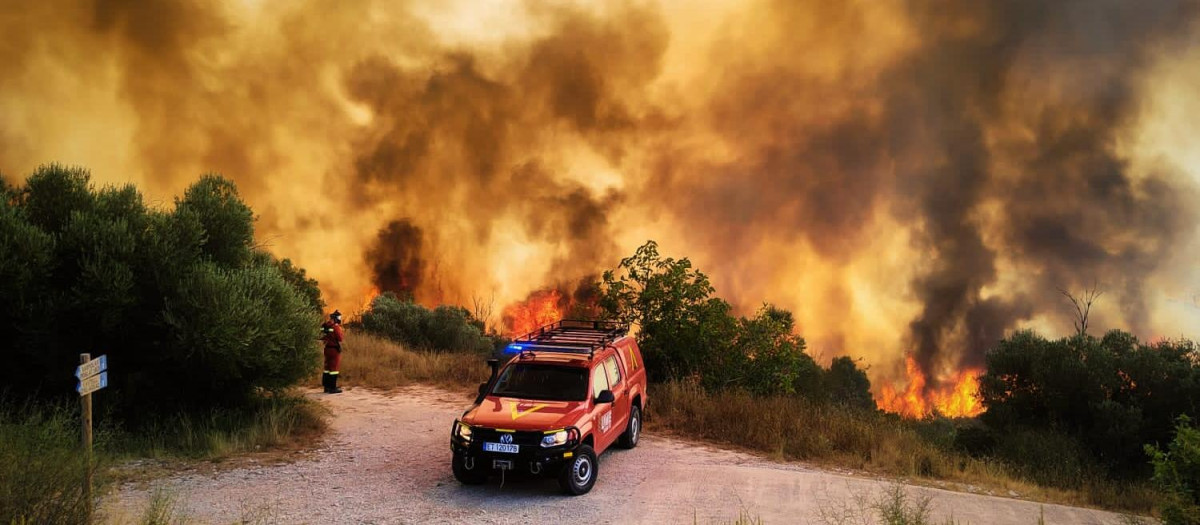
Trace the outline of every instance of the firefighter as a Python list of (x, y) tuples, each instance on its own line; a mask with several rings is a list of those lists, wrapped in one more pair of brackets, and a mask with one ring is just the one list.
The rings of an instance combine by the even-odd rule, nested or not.
[(330, 316), (329, 320), (323, 323), (321, 330), (324, 343), (324, 367), (323, 380), (324, 392), (328, 394), (335, 394), (343, 392), (337, 385), (339, 374), (340, 357), (342, 352), (343, 330), (341, 326), (342, 322), (342, 314), (336, 310)]

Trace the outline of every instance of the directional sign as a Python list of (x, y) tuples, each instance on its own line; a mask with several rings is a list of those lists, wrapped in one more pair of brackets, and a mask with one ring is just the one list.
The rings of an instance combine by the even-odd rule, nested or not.
[(75, 372), (75, 377), (78, 379), (84, 379), (95, 375), (106, 370), (107, 370), (107, 355), (103, 355), (95, 359), (91, 360), (84, 364), (79, 365)]
[(82, 379), (77, 386), (77, 390), (81, 396), (86, 395), (108, 386), (107, 372), (101, 372), (100, 374)]

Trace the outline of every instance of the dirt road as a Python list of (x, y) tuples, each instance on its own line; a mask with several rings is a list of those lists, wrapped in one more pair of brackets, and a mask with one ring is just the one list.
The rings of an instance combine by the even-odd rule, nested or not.
[[(745, 454), (711, 449), (647, 433), (637, 449), (608, 452), (601, 458), (598, 482), (590, 494), (576, 498), (561, 495), (554, 480), (495, 481), (481, 487), (461, 487), (450, 474), (448, 434), (452, 420), (470, 403), (458, 395), (428, 388), (409, 388), (389, 395), (357, 388), (335, 396), (312, 394), (335, 410), (331, 431), (317, 450), (297, 455), (294, 461), (264, 465), (249, 463), (213, 472), (181, 472), (155, 481), (125, 484), (101, 507), (111, 521), (123, 522), (139, 515), (152, 490), (160, 487), (180, 500), (180, 512), (196, 523), (228, 523), (248, 521), (279, 523), (721, 523), (735, 519), (743, 511), (767, 524), (824, 523), (820, 513), (855, 508), (855, 497), (872, 499), (891, 486), (891, 482), (836, 474), (795, 464), (778, 464)], [(1046, 523), (1119, 523), (1119, 516), (1099, 511), (919, 487), (904, 487), (911, 496), (927, 495), (936, 518), (953, 517), (958, 523), (1034, 524), (1043, 510)]]

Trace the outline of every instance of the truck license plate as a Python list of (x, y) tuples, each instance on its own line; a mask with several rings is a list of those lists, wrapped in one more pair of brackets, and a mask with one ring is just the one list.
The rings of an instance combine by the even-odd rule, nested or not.
[(519, 452), (519, 445), (515, 444), (508, 444), (485, 442), (483, 447), (485, 451), (490, 452), (510, 453), (515, 454)]

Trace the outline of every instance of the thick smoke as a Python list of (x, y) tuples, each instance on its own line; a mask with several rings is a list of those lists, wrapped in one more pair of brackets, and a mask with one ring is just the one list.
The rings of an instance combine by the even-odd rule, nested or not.
[(426, 271), (426, 262), (422, 256), (423, 235), (421, 230), (406, 219), (391, 221), (379, 234), (375, 243), (365, 255), (371, 267), (373, 282), (380, 292), (393, 292), (405, 297), (413, 297), (421, 287)]
[(0, 171), (12, 177), (51, 161), (86, 164), (101, 182), (137, 182), (164, 202), (200, 173), (214, 171), (233, 177), (258, 214), (260, 241), (304, 265), (320, 280), (331, 306), (360, 303), (371, 288), (407, 292), (428, 305), (495, 295), (499, 308), (552, 289), (564, 307), (586, 302), (575, 283), (608, 267), (650, 237), (672, 256), (690, 256), (736, 306), (748, 313), (766, 300), (792, 310), (811, 347), (821, 354), (866, 356), (876, 383), (903, 375), (904, 354), (913, 356), (934, 390), (955, 371), (980, 365), (983, 352), (1007, 331), (1024, 325), (1062, 333), (1071, 327), (1056, 290), (1101, 286), (1107, 293), (1093, 325), (1129, 328), (1144, 336), (1173, 335), (1197, 319), (1163, 316), (1163, 294), (1199, 284), (1179, 261), (1197, 255), (1197, 169), (1138, 145), (1165, 65), (1193, 53), (1198, 15), (1192, 2), (846, 2), (827, 0), (732, 3), (659, 2), (596, 8), (532, 2), (495, 9), (452, 2), (159, 2), (52, 0), (0, 11)]
[[(1012, 328), (1045, 310), (1053, 310), (1057, 288), (1079, 289), (1101, 283), (1117, 292), (1121, 318), (1139, 333), (1149, 334), (1142, 282), (1175, 251), (1188, 244), (1196, 223), (1193, 185), (1170, 170), (1135, 173), (1117, 145), (1136, 117), (1139, 81), (1154, 52), (1173, 48), (1196, 20), (1195, 3), (1162, 2), (1149, 9), (1118, 3), (1100, 6), (1093, 2), (913, 2), (903, 14), (914, 37), (905, 50), (874, 65), (870, 54), (856, 57), (851, 48), (837, 50), (838, 66), (831, 74), (803, 57), (736, 67), (710, 103), (709, 113), (736, 152), (731, 161), (697, 163), (691, 151), (662, 162), (653, 187), (663, 193), (685, 189), (681, 199), (670, 201), (680, 216), (702, 222), (697, 234), (736, 254), (794, 235), (821, 259), (839, 261), (870, 257), (871, 243), (864, 241), (882, 199), (894, 219), (912, 226), (911, 293), (919, 306), (908, 326), (906, 345), (935, 390), (944, 371), (981, 366), (983, 353)], [(771, 23), (780, 28), (770, 46), (780, 51), (819, 48), (828, 36), (783, 27), (804, 27), (814, 19), (829, 21), (826, 32), (867, 34), (870, 14), (819, 2), (805, 7), (779, 6)], [(995, 291), (1000, 262), (1014, 266), (1020, 282), (1011, 289)]]

